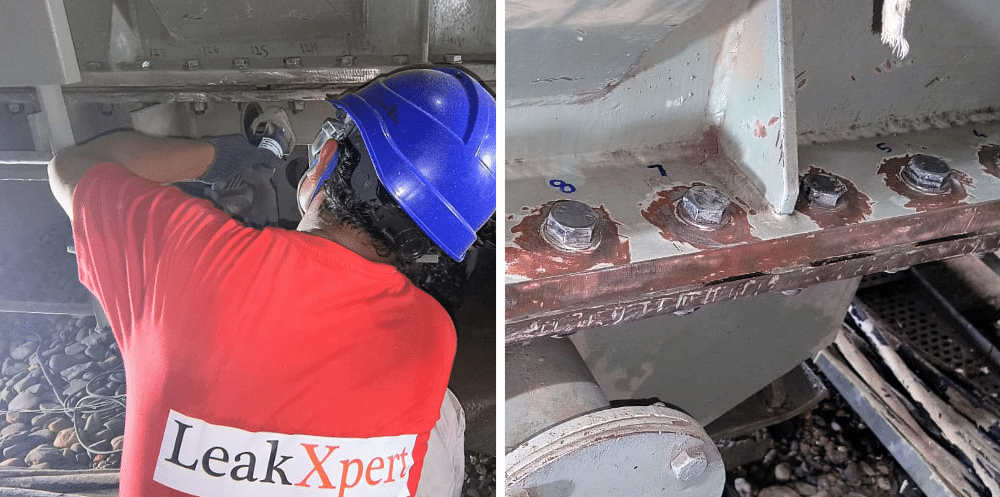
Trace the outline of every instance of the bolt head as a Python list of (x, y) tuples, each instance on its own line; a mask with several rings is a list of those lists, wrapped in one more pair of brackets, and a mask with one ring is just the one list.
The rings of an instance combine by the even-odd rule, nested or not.
[(196, 114), (200, 115), (205, 113), (207, 109), (207, 103), (199, 101), (197, 102), (191, 102), (190, 106), (192, 111)]
[(7, 109), (8, 113), (13, 114), (19, 114), (25, 109), (21, 103), (13, 102), (9, 102), (7, 105)]
[(143, 70), (147, 70), (151, 69), (152, 65), (150, 60), (137, 60), (136, 63), (135, 67), (138, 69)]
[(232, 67), (235, 69), (250, 69), (250, 60), (247, 58), (234, 58), (232, 61)]
[(351, 55), (342, 55), (337, 57), (337, 62), (338, 66), (343, 67), (353, 67), (355, 62), (355, 56)]
[(185, 61), (184, 68), (188, 70), (192, 70), (199, 69), (201, 66), (200, 60), (196, 59), (190, 59)]
[(670, 462), (671, 468), (678, 479), (682, 481), (690, 481), (702, 475), (707, 467), (707, 457), (701, 447), (693, 447), (680, 450), (673, 458)]
[(581, 202), (570, 200), (561, 200), (552, 205), (542, 227), (542, 234), (544, 239), (558, 249), (566, 251), (585, 251), (595, 248), (600, 242), (600, 234), (598, 229), (600, 218), (592, 208)]
[(943, 193), (949, 190), (949, 181), (951, 169), (942, 159), (924, 154), (917, 154), (912, 157), (902, 171), (902, 178), (908, 185), (924, 193)]
[(408, 55), (393, 55), (392, 58), (394, 64), (399, 65), (405, 65), (409, 63), (409, 60)]
[(802, 186), (805, 193), (810, 204), (820, 207), (827, 208), (835, 208), (847, 190), (846, 186), (838, 177), (824, 173), (808, 173), (802, 181)]
[(444, 57), (444, 62), (452, 64), (462, 64), (462, 54), (445, 54)]
[(298, 68), (302, 66), (302, 57), (288, 57), (284, 59), (284, 65), (288, 68)]
[(678, 206), (680, 215), (682, 219), (701, 228), (708, 229), (714, 229), (720, 227), (729, 221), (729, 207), (731, 203), (730, 199), (715, 187), (702, 185), (690, 187), (680, 200)]
[(291, 107), (292, 112), (296, 114), (302, 112), (305, 108), (305, 102), (302, 100), (292, 100), (290, 104), (290, 109)]

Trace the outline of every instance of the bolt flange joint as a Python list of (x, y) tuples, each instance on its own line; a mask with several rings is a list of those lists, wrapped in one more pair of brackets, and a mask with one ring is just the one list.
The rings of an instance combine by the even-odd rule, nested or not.
[(599, 227), (601, 218), (591, 207), (581, 202), (570, 200), (562, 200), (554, 203), (550, 209), (541, 228), (542, 238), (552, 246), (562, 251), (577, 252), (588, 252), (596, 248), (601, 242)]
[(847, 191), (846, 185), (837, 177), (829, 174), (813, 172), (806, 175), (802, 181), (802, 189), (810, 205), (831, 209), (836, 207)]
[(901, 178), (911, 188), (921, 193), (932, 194), (943, 194), (951, 190), (951, 168), (940, 158), (924, 154), (915, 154), (901, 170)]
[(731, 199), (714, 186), (698, 185), (689, 188), (677, 203), (676, 210), (679, 219), (700, 229), (707, 230), (714, 230), (722, 227), (731, 221), (730, 207)]

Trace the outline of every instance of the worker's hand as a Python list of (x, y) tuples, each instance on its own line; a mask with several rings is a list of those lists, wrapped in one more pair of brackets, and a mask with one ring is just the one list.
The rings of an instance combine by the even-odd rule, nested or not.
[(212, 137), (207, 140), (215, 147), (214, 158), (207, 170), (198, 180), (207, 183), (212, 183), (228, 179), (252, 169), (267, 168), (272, 171), (283, 164), (283, 160), (268, 150), (252, 146), (244, 135), (240, 134)]

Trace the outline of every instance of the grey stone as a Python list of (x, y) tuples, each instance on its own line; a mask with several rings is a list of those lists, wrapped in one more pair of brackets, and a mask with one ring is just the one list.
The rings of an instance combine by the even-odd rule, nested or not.
[(100, 363), (101, 370), (108, 371), (119, 368), (123, 362), (121, 356), (116, 354), (112, 354), (106, 359)]
[(84, 363), (71, 366), (63, 370), (60, 374), (65, 380), (69, 382), (80, 377), (90, 369), (92, 363)]
[(93, 333), (79, 341), (86, 346), (90, 346), (99, 345), (106, 343), (110, 335), (103, 333)]
[(30, 465), (34, 466), (38, 464), (57, 461), (62, 458), (62, 451), (51, 445), (46, 444), (44, 445), (40, 445), (31, 450), (25, 457), (25, 462)]
[(89, 382), (80, 378), (69, 381), (69, 384), (64, 391), (64, 395), (68, 397), (73, 395), (85, 389), (88, 383)]
[(84, 353), (87, 347), (81, 343), (77, 342), (78, 343), (73, 343), (64, 348), (66, 355), (73, 356), (79, 354)]
[(9, 378), (5, 383), (6, 386), (12, 388), (18, 383), (29, 375), (29, 371), (25, 370), (11, 376)]
[(795, 484), (795, 488), (797, 492), (801, 495), (805, 497), (809, 497), (814, 496), (817, 492), (817, 487), (808, 483), (800, 482)]
[(21, 393), (20, 393), (11, 400), (8, 406), (9, 409), (15, 411), (19, 411), (35, 409), (39, 404), (39, 398), (34, 394), (26, 391)]
[(9, 363), (4, 362), (6, 363), (1, 373), (6, 376), (12, 376), (17, 374), (28, 370), (28, 365), (22, 362), (17, 362), (13, 361)]
[(84, 432), (89, 435), (94, 435), (103, 428), (104, 421), (99, 413), (96, 412), (87, 416), (84, 427)]
[(25, 388), (19, 393), (28, 393), (32, 394), (39, 395), (41, 391), (43, 385), (40, 383), (36, 383), (32, 385)]
[(44, 427), (49, 424), (56, 419), (62, 417), (56, 413), (43, 413), (32, 417), (31, 422), (31, 427), (37, 428)]
[(29, 424), (23, 423), (15, 423), (7, 426), (0, 430), (0, 437), (4, 437), (10, 435), (20, 432), (24, 432), (30, 428)]
[(92, 464), (92, 460), (90, 458), (86, 453), (80, 452), (76, 452), (75, 456), (77, 464), (82, 465), (88, 466)]
[(0, 392), (0, 399), (5, 403), (9, 403), (18, 393), (9, 387), (4, 387)]
[(87, 356), (97, 361), (103, 361), (107, 356), (107, 352), (105, 348), (99, 345), (92, 345), (88, 346), (84, 352)]
[(48, 461), (44, 461), (46, 462), (41, 462), (34, 464), (33, 463), (30, 467), (31, 469), (40, 470), (44, 470), (51, 469), (54, 467), (52, 463)]
[(111, 444), (112, 450), (118, 451), (123, 449), (124, 440), (124, 436), (118, 436), (111, 439)]
[(787, 463), (782, 462), (775, 466), (774, 471), (775, 478), (779, 481), (787, 481), (791, 479), (792, 474), (792, 470), (791, 466)]
[(27, 441), (31, 442), (37, 445), (40, 444), (48, 444), (53, 442), (55, 438), (56, 434), (47, 429), (43, 428), (32, 432), (28, 436)]
[(48, 363), (49, 370), (53, 372), (60, 372), (69, 367), (79, 363), (79, 362), (76, 358), (60, 353), (61, 354), (56, 354), (50, 357)]
[(861, 481), (861, 471), (858, 465), (853, 462), (849, 462), (842, 472), (842, 476), (845, 482), (852, 486), (856, 486), (860, 485)]
[(123, 433), (125, 424), (124, 416), (117, 416), (105, 422), (105, 427), (110, 431), (114, 433)]
[(22, 458), (13, 457), (3, 460), (5, 461), (0, 462), (0, 466), (7, 467), (27, 467)]
[(28, 412), (13, 411), (9, 411), (5, 417), (6, 421), (10, 424), (21, 423), (26, 423), (30, 422), (31, 416)]
[(38, 347), (38, 342), (30, 341), (10, 349), (10, 357), (17, 361), (22, 361), (28, 358)]
[(23, 392), (29, 387), (37, 384), (41, 381), (39, 378), (28, 375), (16, 383), (13, 387), (14, 390), (19, 393)]
[(771, 486), (763, 489), (759, 492), (758, 497), (800, 497), (796, 491), (786, 486)]
[(65, 417), (59, 416), (48, 424), (46, 428), (53, 432), (58, 433), (65, 429), (73, 426), (72, 421)]

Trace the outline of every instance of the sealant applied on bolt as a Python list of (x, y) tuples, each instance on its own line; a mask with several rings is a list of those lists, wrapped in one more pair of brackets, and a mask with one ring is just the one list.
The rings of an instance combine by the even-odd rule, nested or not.
[(804, 192), (810, 204), (820, 207), (827, 208), (835, 208), (840, 200), (847, 191), (846, 185), (838, 178), (829, 174), (812, 172), (806, 175), (803, 179), (802, 184)]
[(912, 157), (901, 172), (902, 178), (907, 185), (921, 192), (932, 194), (947, 193), (950, 189), (949, 179), (952, 169), (940, 158), (924, 154), (917, 154)]
[(716, 229), (728, 223), (730, 218), (728, 211), (731, 200), (716, 187), (704, 185), (690, 187), (684, 194), (678, 204), (678, 214), (681, 219), (702, 229)]
[(670, 462), (671, 468), (678, 479), (682, 481), (689, 481), (702, 475), (707, 467), (707, 458), (703, 450), (699, 447), (694, 447), (681, 450)]
[(563, 200), (554, 203), (550, 209), (542, 226), (542, 237), (555, 248), (566, 251), (581, 252), (595, 248), (600, 242), (600, 234), (597, 229), (600, 221), (598, 214), (589, 206), (581, 202), (570, 200)]

